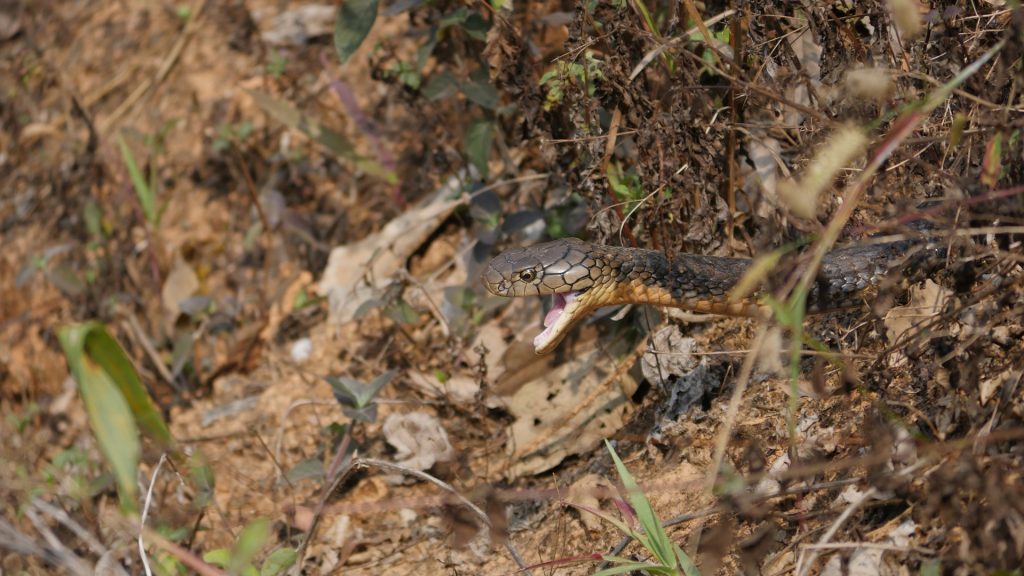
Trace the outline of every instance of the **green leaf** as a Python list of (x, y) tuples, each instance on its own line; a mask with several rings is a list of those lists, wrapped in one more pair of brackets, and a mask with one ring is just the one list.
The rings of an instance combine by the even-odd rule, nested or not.
[(672, 567), (676, 566), (677, 561), (674, 554), (673, 546), (649, 502), (609, 442), (605, 440), (606, 446), (609, 451), (626, 492), (628, 500), (636, 512), (638, 520), (650, 539), (649, 544), (649, 549), (662, 565)]
[(345, 136), (324, 126), (316, 119), (301, 112), (287, 103), (280, 101), (260, 92), (251, 90), (245, 90), (263, 110), (282, 123), (293, 129), (301, 131), (314, 141), (326, 148), (336, 155), (352, 162), (360, 169), (368, 173), (379, 177), (391, 184), (397, 183), (397, 175), (392, 171), (385, 168), (375, 161), (365, 158), (356, 152), (354, 147)]
[(385, 315), (389, 318), (401, 324), (411, 325), (417, 323), (420, 317), (419, 313), (407, 302), (403, 299), (400, 299), (392, 305), (386, 307), (385, 311)]
[(396, 370), (390, 370), (376, 377), (372, 382), (366, 384), (347, 377), (324, 377), (332, 387), (335, 395), (341, 405), (359, 409), (366, 407), (383, 386), (390, 382), (396, 373)]
[(82, 279), (68, 266), (64, 264), (59, 264), (44, 272), (46, 279), (68, 297), (73, 297), (78, 296), (85, 292), (86, 286)]
[(485, 80), (481, 82), (471, 81), (462, 84), (460, 88), (463, 93), (469, 100), (485, 109), (490, 110), (495, 110), (499, 102), (499, 98), (496, 88)]
[(137, 423), (151, 436), (168, 445), (174, 444), (161, 416), (153, 407), (133, 367), (117, 343), (100, 323), (91, 322), (63, 327), (60, 331), (59, 337), (70, 371), (78, 384), (89, 421), (101, 450), (113, 470), (122, 505), (133, 512), (136, 508), (136, 475), (141, 452)]
[(378, 0), (343, 0), (336, 18), (334, 33), (334, 44), (341, 64), (345, 63), (360, 46), (370, 31), (376, 19), (378, 7)]
[(640, 571), (644, 570), (655, 573), (659, 572), (658, 568), (664, 568), (658, 565), (642, 562), (631, 562), (627, 564), (623, 564), (607, 568), (596, 573), (592, 576), (611, 576), (619, 574), (623, 574), (635, 571)]
[(470, 14), (462, 25), (462, 28), (469, 37), (482, 42), (486, 40), (486, 35), (490, 29), (490, 25), (482, 15), (476, 12)]
[(644, 541), (644, 535), (638, 533), (624, 522), (595, 508), (575, 503), (568, 502), (567, 505), (571, 506), (583, 512), (589, 513), (613, 525), (621, 532), (625, 535), (638, 540)]
[(100, 238), (104, 236), (103, 223), (103, 212), (101, 206), (93, 199), (89, 199), (84, 206), (84, 219), (87, 231), (90, 237), (94, 238)]
[(82, 354), (77, 361), (69, 361), (72, 373), (78, 383), (89, 420), (101, 450), (112, 468), (117, 483), (122, 504), (130, 510), (135, 510), (137, 490), (135, 482), (141, 451), (137, 428), (128, 405), (108, 373)]
[(282, 573), (293, 565), (294, 565), (298, 558), (296, 550), (289, 547), (285, 547), (274, 550), (266, 559), (260, 569), (260, 576), (276, 576)]
[(202, 508), (208, 505), (212, 502), (215, 483), (215, 477), (211, 468), (204, 454), (199, 451), (195, 451), (189, 460), (189, 466), (191, 477), (195, 485), (194, 503), (197, 507)]
[(154, 192), (147, 182), (139, 168), (130, 149), (121, 134), (118, 134), (117, 138), (123, 160), (142, 208), (146, 220), (153, 225), (157, 225), (159, 216), (157, 204)]
[(175, 442), (162, 416), (153, 404), (132, 363), (118, 343), (109, 333), (103, 325), (97, 322), (89, 322), (82, 324), (70, 326), (64, 329), (75, 338), (81, 338), (84, 342), (84, 349), (91, 358), (108, 373), (127, 402), (136, 421), (144, 433), (166, 447), (173, 448)]
[(252, 522), (245, 527), (240, 534), (232, 552), (228, 570), (236, 574), (249, 565), (254, 557), (262, 548), (269, 537), (271, 525), (269, 520), (260, 518)]
[(466, 156), (479, 173), (482, 180), (487, 180), (489, 173), (488, 162), (493, 139), (494, 123), (488, 120), (475, 120), (468, 125), (464, 137), (464, 146)]
[(439, 32), (451, 26), (460, 25), (464, 23), (468, 19), (470, 14), (468, 9), (465, 7), (460, 7), (451, 13), (442, 17), (438, 23), (438, 28)]
[(225, 548), (218, 548), (207, 552), (202, 556), (203, 560), (208, 563), (225, 569), (231, 561), (231, 552)]
[(289, 483), (295, 483), (308, 479), (322, 479), (324, 476), (323, 463), (318, 459), (312, 458), (302, 460), (286, 472), (285, 477)]
[(683, 551), (681, 547), (676, 544), (673, 544), (674, 549), (679, 566), (683, 569), (684, 574), (687, 576), (700, 576), (700, 573), (697, 567), (690, 557)]
[(431, 77), (422, 88), (421, 92), (424, 97), (431, 101), (436, 101), (446, 97), (454, 93), (457, 87), (454, 77), (448, 72), (442, 72)]

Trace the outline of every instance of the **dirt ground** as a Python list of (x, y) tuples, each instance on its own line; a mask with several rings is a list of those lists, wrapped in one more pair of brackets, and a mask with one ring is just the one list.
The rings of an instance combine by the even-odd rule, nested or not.
[[(605, 440), (609, 440), (678, 544), (705, 574), (1023, 574), (1024, 548), (1024, 8), (1011, 1), (611, 2), (349, 2), (339, 41), (373, 8), (379, 15), (355, 51), (338, 51), (335, 4), (260, 0), (0, 2), (0, 574), (275, 573), (271, 561), (295, 551), (291, 574), (593, 574), (606, 554), (650, 562), (652, 553), (591, 511), (634, 522)], [(505, 248), (566, 236), (664, 251), (753, 258), (789, 251), (762, 268), (761, 285), (779, 303), (791, 293), (832, 230), (846, 246), (930, 237), (943, 250), (937, 266), (899, 268), (851, 308), (793, 322), (779, 305), (772, 320), (723, 317), (645, 306), (600, 311), (548, 356), (533, 353), (547, 301), (492, 297), (478, 279), (485, 262)], [(158, 467), (167, 446), (145, 437), (136, 471), (138, 509), (149, 490), (143, 538), (148, 569), (139, 554), (139, 516), (129, 512), (61, 347), (61, 328), (95, 319), (120, 343), (173, 436), (177, 456)], [(374, 382), (382, 387), (357, 407), (350, 393)]]

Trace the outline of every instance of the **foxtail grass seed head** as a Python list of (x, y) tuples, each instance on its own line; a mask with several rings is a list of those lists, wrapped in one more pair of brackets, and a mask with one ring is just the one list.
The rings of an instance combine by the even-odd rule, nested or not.
[(868, 139), (859, 127), (846, 126), (837, 130), (829, 139), (808, 165), (800, 182), (784, 181), (779, 183), (778, 192), (780, 198), (791, 212), (798, 217), (810, 219), (815, 216), (821, 193), (830, 186), (838, 172), (847, 166), (867, 148)]
[(905, 39), (911, 39), (917, 36), (922, 32), (923, 26), (922, 18), (920, 10), (920, 4), (915, 0), (889, 0), (889, 5), (893, 19), (901, 35)]
[(894, 86), (889, 69), (860, 67), (847, 70), (844, 83), (847, 90), (854, 98), (868, 100), (884, 101), (892, 94)]

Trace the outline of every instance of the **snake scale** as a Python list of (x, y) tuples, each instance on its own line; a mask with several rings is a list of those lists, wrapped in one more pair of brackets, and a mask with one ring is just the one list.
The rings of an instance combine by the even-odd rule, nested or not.
[[(680, 308), (696, 312), (735, 316), (756, 316), (764, 313), (758, 293), (740, 301), (731, 301), (728, 294), (752, 264), (751, 259), (685, 254), (670, 257), (658, 251), (591, 244), (575, 238), (567, 238), (532, 246), (511, 248), (494, 258), (482, 272), (482, 282), (492, 294), (507, 297), (551, 294), (554, 302), (544, 321), (545, 330), (533, 340), (537, 354), (550, 353), (574, 326), (598, 308), (618, 304), (647, 304)], [(918, 241), (902, 240), (888, 243), (836, 248), (825, 255), (807, 300), (807, 312), (816, 313), (856, 306), (868, 296), (867, 292), (893, 271), (920, 270), (922, 262), (936, 262), (944, 251), (941, 246), (923, 245)]]

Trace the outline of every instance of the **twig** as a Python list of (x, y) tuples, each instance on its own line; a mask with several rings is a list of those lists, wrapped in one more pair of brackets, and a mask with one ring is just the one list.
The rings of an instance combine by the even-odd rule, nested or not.
[(134, 335), (140, 346), (154, 365), (157, 372), (163, 380), (175, 390), (181, 393), (183, 391), (177, 383), (153, 345), (143, 330), (134, 313), (127, 314), (127, 321), (130, 332)]
[(187, 23), (155, 75), (141, 83), (136, 88), (111, 115), (102, 121), (100, 125), (100, 131), (105, 132), (133, 107), (148, 91), (162, 83), (171, 69), (177, 61), (196, 27), (205, 4), (205, 0), (195, 0), (191, 9), (191, 14)]
[(724, 418), (721, 429), (716, 439), (711, 468), (708, 474), (706, 489), (709, 493), (713, 491), (732, 432), (733, 427), (757, 358), (764, 344), (768, 331), (768, 324), (762, 322), (759, 327), (752, 346), (743, 363)]
[[(694, 26), (686, 31), (682, 34), (660, 45), (646, 54), (642, 60), (635, 66), (630, 75), (628, 80), (631, 82), (656, 58), (667, 49), (676, 45), (684, 41), (688, 41), (693, 33), (699, 30), (698, 26)], [(728, 17), (736, 13), (735, 9), (730, 9), (701, 22), (704, 27), (711, 26)]]
[(809, 550), (812, 552), (806, 562), (804, 560), (804, 555), (802, 551), (797, 563), (796, 572), (797, 576), (803, 576), (814, 563), (820, 554), (820, 550), (830, 541), (844, 522), (865, 502), (876, 493), (876, 488), (872, 487), (861, 494), (859, 498), (850, 503), (817, 542), (817, 546), (813, 548), (804, 547), (804, 551)]
[(100, 556), (108, 551), (96, 538), (96, 537), (68, 515), (64, 510), (59, 508), (40, 498), (36, 497), (32, 499), (32, 505), (58, 522), (70, 530), (89, 547), (90, 551), (96, 555)]
[(74, 574), (88, 575), (94, 572), (88, 562), (78, 556), (60, 540), (39, 517), (34, 508), (29, 507), (24, 510), (24, 514), (47, 543), (51, 557), (45, 557), (56, 565), (65, 569)]

